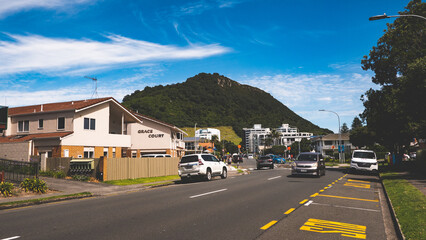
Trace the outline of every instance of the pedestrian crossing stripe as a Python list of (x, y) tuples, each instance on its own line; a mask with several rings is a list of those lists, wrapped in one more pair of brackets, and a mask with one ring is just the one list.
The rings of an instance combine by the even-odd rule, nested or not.
[(322, 233), (338, 233), (342, 236), (355, 238), (360, 239), (366, 239), (366, 226), (337, 222), (310, 218), (300, 229), (301, 230)]
[(346, 186), (354, 187), (363, 188), (370, 188), (370, 184), (355, 183), (349, 182), (347, 182), (343, 185)]

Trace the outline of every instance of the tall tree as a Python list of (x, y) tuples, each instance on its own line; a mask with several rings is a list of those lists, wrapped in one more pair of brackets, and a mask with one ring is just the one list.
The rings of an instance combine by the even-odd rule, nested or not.
[(346, 123), (343, 123), (341, 129), (341, 133), (345, 133), (349, 132), (349, 129)]
[[(362, 63), (363, 70), (372, 70), (375, 74), (371, 80), (382, 87), (378, 90), (369, 89), (361, 98), (365, 107), (364, 112), (360, 115), (367, 123), (368, 129), (375, 133), (376, 141), (393, 151), (398, 152), (403, 145), (407, 146), (413, 137), (426, 138), (426, 102), (423, 97), (426, 90), (426, 23), (424, 19), (413, 17), (400, 17), (390, 24), (384, 34), (378, 41), (377, 46), (370, 51), (369, 56), (364, 56)], [(403, 15), (417, 15), (426, 16), (426, 4), (418, 0), (412, 0), (406, 7), (406, 11), (399, 13)]]
[(353, 121), (351, 126), (351, 130), (354, 130), (363, 126), (362, 121), (357, 117), (355, 117)]

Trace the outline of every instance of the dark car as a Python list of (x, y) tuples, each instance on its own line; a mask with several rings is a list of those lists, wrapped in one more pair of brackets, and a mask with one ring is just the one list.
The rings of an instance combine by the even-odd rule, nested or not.
[(241, 155), (236, 155), (238, 154), (232, 156), (232, 160), (234, 163), (238, 163), (241, 162), (242, 164), (243, 160), (243, 159)]
[(257, 168), (258, 170), (263, 167), (267, 167), (271, 169), (275, 168), (274, 167), (273, 158), (271, 155), (268, 155), (264, 156), (259, 156), (257, 160)]
[(314, 175), (318, 177), (322, 176), (320, 175), (325, 175), (325, 163), (322, 154), (318, 153), (308, 152), (303, 152), (305, 153), (300, 153), (299, 155), (292, 164), (292, 175), (300, 174), (301, 175)]

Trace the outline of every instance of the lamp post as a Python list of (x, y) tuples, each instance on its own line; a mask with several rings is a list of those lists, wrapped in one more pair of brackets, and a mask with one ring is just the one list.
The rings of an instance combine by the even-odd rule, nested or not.
[(330, 112), (336, 114), (337, 118), (338, 118), (339, 134), (339, 139), (338, 143), (339, 147), (338, 146), (339, 158), (339, 162), (342, 163), (343, 163), (342, 158), (341, 149), (342, 151), (341, 144), (341, 133), (340, 122), (340, 118), (338, 114), (336, 112), (328, 110), (327, 110), (322, 109), (318, 111)]
[(394, 15), (390, 16), (386, 15), (386, 13), (382, 14), (384, 15), (379, 15), (373, 16), (369, 18), (370, 21), (379, 20), (389, 18), (406, 17), (416, 17), (421, 18), (425, 20), (426, 20), (426, 17), (425, 17), (418, 15)]

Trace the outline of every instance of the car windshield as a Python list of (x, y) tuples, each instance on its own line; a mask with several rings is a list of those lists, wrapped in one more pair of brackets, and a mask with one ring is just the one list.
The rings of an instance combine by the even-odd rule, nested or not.
[(182, 157), (181, 162), (182, 163), (197, 162), (198, 162), (198, 157), (197, 155), (193, 155), (191, 156), (186, 156)]
[(354, 152), (354, 153), (353, 157), (356, 158), (363, 158), (374, 159), (376, 158), (374, 152)]
[(317, 161), (317, 155), (315, 154), (300, 154), (296, 160), (297, 161)]
[(262, 156), (258, 159), (270, 159), (272, 157), (268, 156)]

